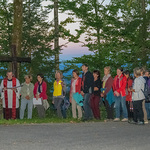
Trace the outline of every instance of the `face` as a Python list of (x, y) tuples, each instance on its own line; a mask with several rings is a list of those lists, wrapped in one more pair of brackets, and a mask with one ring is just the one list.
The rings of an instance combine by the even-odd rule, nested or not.
[(7, 75), (8, 79), (12, 79), (13, 75), (13, 73), (12, 72), (8, 72)]
[(73, 77), (76, 78), (79, 76), (74, 72), (73, 73)]
[(99, 76), (95, 73), (93, 73), (94, 80), (95, 79), (99, 78), (97, 77)]
[(87, 67), (83, 65), (82, 67), (82, 71), (85, 72), (88, 70), (88, 67)]
[(149, 77), (149, 72), (146, 72), (145, 75), (147, 77)]
[(31, 81), (30, 78), (26, 78), (25, 81), (28, 85)]
[(104, 69), (104, 74), (107, 75), (109, 74), (109, 70), (105, 68)]
[(61, 77), (60, 73), (56, 73), (56, 79), (61, 79)]
[(117, 74), (119, 77), (122, 73), (121, 70), (117, 69)]
[(42, 78), (39, 76), (37, 76), (37, 78), (38, 82), (42, 82), (43, 78)]

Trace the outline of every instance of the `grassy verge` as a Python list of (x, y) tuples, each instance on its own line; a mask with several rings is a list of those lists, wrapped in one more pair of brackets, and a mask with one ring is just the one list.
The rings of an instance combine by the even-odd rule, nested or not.
[[(31, 119), (21, 119), (23, 120), (18, 119), (14, 120), (10, 120), (0, 119), (0, 125), (8, 125), (23, 124), (33, 124), (48, 123), (81, 123), (82, 121), (77, 119), (73, 119), (72, 116), (71, 109), (70, 107), (67, 111), (67, 118), (65, 119), (61, 119), (57, 117), (56, 112), (55, 110), (51, 109), (47, 110), (46, 115), (47, 116), (43, 119), (39, 119), (37, 115), (37, 111), (35, 108), (33, 111), (33, 118)], [(100, 107), (101, 119), (102, 120), (97, 120), (93, 119), (87, 122), (99, 122), (103, 121), (106, 117), (106, 113), (105, 108), (106, 107), (102, 106)], [(25, 112), (25, 118), (27, 118), (27, 112)]]

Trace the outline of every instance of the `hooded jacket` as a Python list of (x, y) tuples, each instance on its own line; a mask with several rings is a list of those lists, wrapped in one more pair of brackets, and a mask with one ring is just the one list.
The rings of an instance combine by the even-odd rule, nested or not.
[(136, 91), (132, 93), (132, 99), (133, 101), (144, 100), (145, 98), (144, 93), (143, 93), (146, 81), (145, 80), (141, 75), (140, 77), (136, 78), (135, 77), (133, 88), (133, 89)]

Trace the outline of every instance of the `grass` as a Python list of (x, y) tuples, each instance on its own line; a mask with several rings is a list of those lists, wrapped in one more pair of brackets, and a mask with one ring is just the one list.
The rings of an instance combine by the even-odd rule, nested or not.
[[(72, 118), (71, 107), (67, 110), (67, 118), (65, 119), (61, 119), (57, 117), (56, 112), (55, 110), (51, 108), (46, 111), (46, 117), (43, 119), (39, 119), (37, 115), (37, 111), (35, 107), (33, 110), (33, 118), (31, 119), (24, 119), (20, 120), (22, 119), (10, 120), (0, 119), (0, 125), (7, 125), (24, 124), (33, 124), (50, 123), (80, 123), (83, 121), (76, 119), (74, 119)], [(106, 119), (106, 114), (105, 107), (103, 105), (100, 107), (101, 115), (101, 120), (92, 119), (92, 120), (88, 122), (100, 122), (104, 121), (105, 117)], [(25, 117), (23, 118), (27, 118), (27, 112), (25, 112)]]

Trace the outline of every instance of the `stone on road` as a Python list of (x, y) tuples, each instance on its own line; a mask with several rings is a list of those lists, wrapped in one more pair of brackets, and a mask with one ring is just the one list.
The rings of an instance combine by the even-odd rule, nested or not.
[(106, 123), (102, 122), (89, 122), (85, 123), (52, 123), (48, 124), (18, 125), (0, 125), (0, 150), (148, 150), (150, 147), (150, 125), (134, 125), (126, 123), (118, 122), (110, 122)]

